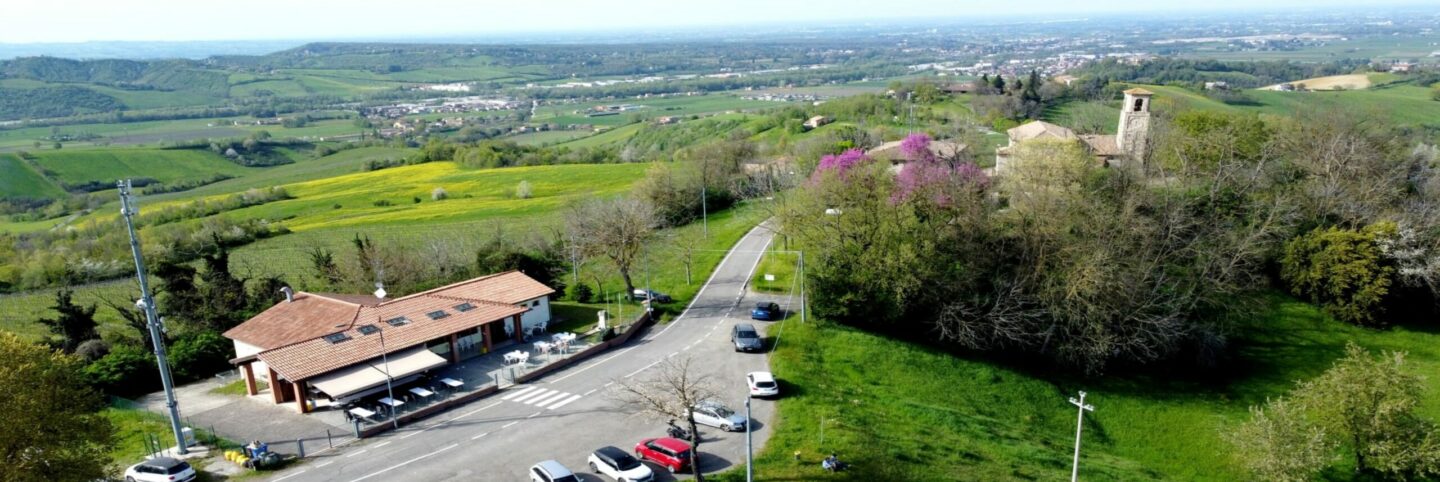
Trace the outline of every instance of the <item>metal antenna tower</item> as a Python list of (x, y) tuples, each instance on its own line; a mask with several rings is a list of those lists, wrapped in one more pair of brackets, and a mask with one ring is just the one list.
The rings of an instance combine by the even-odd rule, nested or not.
[(189, 452), (182, 430), (177, 401), (174, 393), (172, 376), (168, 363), (163, 335), (164, 329), (149, 287), (141, 249), (132, 218), (138, 211), (132, 193), (130, 180), (117, 181), (122, 208), (121, 213), (127, 228), (141, 292), (141, 298), (136, 304), (145, 314), (161, 378), (173, 433), (176, 441), (178, 454), (183, 455)]

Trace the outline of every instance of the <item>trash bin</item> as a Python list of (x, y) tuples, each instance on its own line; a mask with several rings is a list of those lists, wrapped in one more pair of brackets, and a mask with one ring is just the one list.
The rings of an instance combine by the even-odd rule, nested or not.
[(196, 440), (195, 435), (193, 429), (188, 427), (181, 428), (181, 431), (183, 440), (186, 447), (190, 447), (196, 445)]

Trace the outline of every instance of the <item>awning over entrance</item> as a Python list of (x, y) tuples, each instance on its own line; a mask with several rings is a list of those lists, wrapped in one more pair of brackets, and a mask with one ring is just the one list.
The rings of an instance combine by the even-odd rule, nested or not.
[[(340, 399), (386, 383), (385, 364), (379, 357), (365, 362), (336, 370), (317, 376), (309, 381), (311, 385), (333, 398)], [(423, 371), (446, 364), (447, 360), (422, 346), (393, 354), (388, 357), (390, 374), (390, 378), (397, 383)]]

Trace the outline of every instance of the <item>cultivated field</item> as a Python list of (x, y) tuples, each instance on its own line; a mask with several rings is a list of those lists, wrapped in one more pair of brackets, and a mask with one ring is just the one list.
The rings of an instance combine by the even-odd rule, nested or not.
[[(1290, 82), (1296, 89), (1318, 91), (1347, 90), (1358, 90), (1372, 87), (1372, 74), (1349, 74), (1298, 80)], [(1259, 90), (1279, 91), (1282, 84), (1277, 84), (1263, 87)]]

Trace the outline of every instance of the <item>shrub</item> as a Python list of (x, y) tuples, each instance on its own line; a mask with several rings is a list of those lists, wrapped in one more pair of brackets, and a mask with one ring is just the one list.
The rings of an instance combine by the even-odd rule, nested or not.
[(1295, 295), (1304, 297), (1320, 305), (1335, 318), (1354, 323), (1366, 324), (1375, 322), (1375, 315), (1383, 310), (1383, 304), (1392, 286), (1395, 269), (1385, 258), (1376, 242), (1378, 237), (1395, 229), (1394, 224), (1380, 223), (1359, 231), (1340, 228), (1318, 228), (1287, 243), (1281, 263), (1281, 276)]
[(446, 199), (448, 196), (448, 192), (442, 187), (437, 187), (433, 189), (431, 194), (432, 200), (438, 201)]
[(416, 204), (420, 203), (422, 202), (420, 197), (416, 196), (412, 197), (412, 202)]
[(229, 368), (228, 360), (232, 349), (232, 344), (215, 332), (208, 331), (180, 338), (174, 342), (168, 352), (169, 362), (177, 380), (194, 380), (204, 378)]
[(76, 349), (75, 354), (88, 362), (92, 362), (101, 358), (110, 352), (110, 345), (105, 341), (101, 339), (92, 339), (80, 343)]
[(390, 201), (382, 199), (380, 200), (375, 200), (372, 204), (377, 207), (388, 207), (394, 205)]
[(570, 288), (568, 295), (571, 300), (581, 303), (589, 303), (593, 297), (593, 291), (589, 286), (583, 283), (579, 283)]
[(516, 197), (520, 199), (528, 199), (532, 197), (532, 191), (530, 183), (527, 181), (521, 180), (517, 186), (516, 191)]
[(153, 356), (148, 352), (138, 347), (123, 345), (114, 348), (107, 354), (85, 367), (84, 372), (91, 385), (110, 395), (130, 398), (147, 393), (159, 388), (159, 379)]

